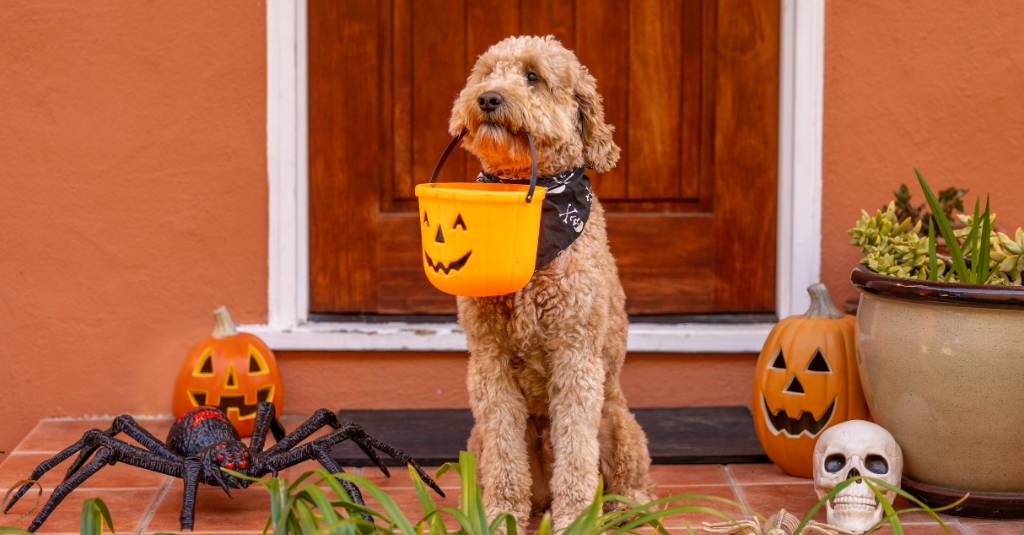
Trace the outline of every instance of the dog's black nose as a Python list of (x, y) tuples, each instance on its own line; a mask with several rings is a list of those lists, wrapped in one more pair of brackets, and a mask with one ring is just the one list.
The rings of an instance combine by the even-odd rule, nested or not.
[(476, 99), (481, 110), (485, 112), (492, 112), (498, 108), (502, 104), (503, 100), (502, 96), (498, 93), (494, 92), (484, 92)]

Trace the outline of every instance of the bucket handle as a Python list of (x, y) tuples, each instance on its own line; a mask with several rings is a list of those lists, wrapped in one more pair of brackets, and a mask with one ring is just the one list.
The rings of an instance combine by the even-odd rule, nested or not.
[[(469, 130), (463, 129), (460, 133), (451, 140), (437, 161), (431, 174), (430, 183), (434, 183), (444, 163), (452, 151), (466, 135)], [(530, 185), (526, 197), (526, 202), (531, 203), (537, 181), (537, 161), (535, 144), (532, 135), (527, 132), (526, 134), (529, 146), (531, 159), (531, 172)]]

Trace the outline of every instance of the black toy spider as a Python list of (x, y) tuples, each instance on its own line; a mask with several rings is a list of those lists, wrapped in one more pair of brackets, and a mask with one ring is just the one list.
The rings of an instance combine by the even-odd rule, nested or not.
[[(342, 424), (333, 412), (322, 408), (288, 435), (275, 416), (274, 405), (263, 401), (258, 405), (252, 438), (248, 446), (241, 442), (238, 432), (218, 407), (197, 407), (174, 422), (165, 442), (161, 442), (128, 415), (118, 416), (108, 430), (91, 429), (80, 440), (37, 466), (29, 478), (32, 482), (77, 452), (78, 456), (59, 485), (28, 527), (28, 532), (37, 530), (66, 496), (104, 466), (120, 462), (183, 479), (184, 495), (180, 524), (181, 530), (192, 530), (198, 484), (219, 485), (230, 496), (230, 488), (243, 489), (253, 483), (221, 471), (221, 467), (254, 477), (272, 474), (306, 460), (315, 460), (333, 474), (344, 471), (328, 454), (331, 446), (350, 439), (389, 477), (390, 473), (375, 450), (384, 452), (402, 464), (412, 465), (426, 484), (444, 497), (437, 484), (406, 454), (370, 436), (356, 423)], [(363, 505), (361, 493), (355, 485), (342, 479), (341, 483), (354, 500)], [(4, 509), (5, 514), (32, 486), (33, 482), (22, 486), (12, 497)], [(336, 430), (304, 444), (298, 444), (326, 425)], [(136, 440), (143, 448), (112, 438), (121, 431)], [(276, 444), (264, 451), (263, 447), (268, 430), (274, 434)]]

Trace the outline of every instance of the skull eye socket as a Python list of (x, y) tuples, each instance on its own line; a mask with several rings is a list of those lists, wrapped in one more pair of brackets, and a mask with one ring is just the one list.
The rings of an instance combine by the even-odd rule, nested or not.
[(886, 459), (879, 455), (868, 455), (865, 460), (865, 467), (874, 474), (878, 474), (880, 475), (888, 473), (889, 468)]
[(453, 225), (453, 231), (461, 226), (463, 230), (467, 230), (467, 227), (461, 215), (462, 214), (458, 214), (456, 219)]
[(772, 368), (785, 370), (787, 367), (782, 350), (780, 349), (771, 364)]
[(824, 462), (824, 467), (827, 472), (832, 473), (838, 473), (846, 464), (846, 458), (841, 454), (834, 454), (827, 456)]
[(814, 372), (822, 372), (829, 373), (831, 370), (826, 360), (820, 350), (816, 350), (814, 357), (811, 360), (806, 370)]

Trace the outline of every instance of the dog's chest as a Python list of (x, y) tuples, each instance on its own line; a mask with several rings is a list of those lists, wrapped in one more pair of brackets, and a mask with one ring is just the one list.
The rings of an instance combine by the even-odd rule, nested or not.
[[(537, 415), (546, 415), (548, 404), (548, 382), (551, 372), (550, 352), (553, 346), (557, 346), (560, 312), (563, 308), (564, 294), (554, 291), (556, 287), (548, 281), (533, 281), (543, 283), (530, 285), (514, 297), (510, 296), (496, 303), (497, 308), (491, 316), (499, 323), (495, 326), (502, 330), (508, 357), (508, 369), (524, 396), (530, 413)], [(547, 274), (537, 273), (541, 278)]]

